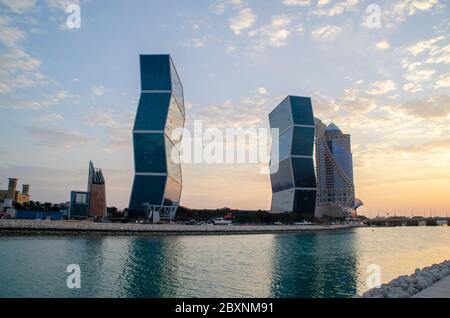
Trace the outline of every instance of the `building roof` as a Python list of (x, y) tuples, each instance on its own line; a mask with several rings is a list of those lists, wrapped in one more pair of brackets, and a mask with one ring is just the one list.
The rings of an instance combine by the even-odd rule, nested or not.
[(342, 132), (338, 126), (333, 123), (329, 124), (325, 130), (325, 131), (330, 132), (334, 131), (342, 133)]

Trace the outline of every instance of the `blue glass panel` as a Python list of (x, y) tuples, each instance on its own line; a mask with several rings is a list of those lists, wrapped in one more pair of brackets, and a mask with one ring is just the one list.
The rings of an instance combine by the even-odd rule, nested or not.
[(166, 162), (165, 153), (164, 134), (152, 133), (134, 133), (134, 140), (135, 170), (135, 171), (138, 172), (166, 173)]
[(141, 90), (171, 90), (170, 65), (169, 59), (169, 55), (141, 55), (140, 58), (141, 80)]
[(142, 206), (145, 202), (151, 205), (161, 205), (163, 201), (163, 198), (166, 182), (167, 177), (163, 176), (135, 176), (131, 198), (130, 203), (130, 210), (142, 210)]
[(292, 122), (292, 117), (289, 100), (288, 98), (285, 98), (269, 115), (270, 125), (271, 128), (279, 128), (280, 132), (280, 133), (287, 128), (292, 125), (293, 121)]
[(290, 96), (289, 98), (291, 103), (292, 113), (294, 124), (299, 125), (314, 125), (314, 119), (312, 106), (310, 98), (306, 97)]
[(315, 213), (316, 195), (316, 191), (314, 190), (307, 190), (309, 191), (301, 190), (297, 190), (295, 191), (294, 202), (294, 207), (293, 212), (300, 214), (301, 214), (305, 217), (313, 218)]
[(315, 131), (314, 128), (295, 127), (294, 130), (292, 149), (292, 155), (311, 156), (313, 155), (314, 139), (314, 135)]
[(163, 131), (165, 126), (171, 97), (171, 93), (141, 93), (140, 99), (136, 117), (134, 129), (137, 130), (159, 130)]
[(175, 67), (172, 60), (171, 61), (170, 65), (172, 84), (172, 92), (174, 95), (176, 99), (183, 114), (185, 114), (184, 100), (183, 93), (183, 87), (178, 75)]
[(180, 202), (180, 198), (182, 189), (182, 186), (171, 178), (169, 177), (167, 181), (165, 193), (164, 198), (164, 205), (170, 206), (172, 205), (176, 205)]
[(315, 188), (316, 186), (315, 172), (314, 168), (313, 159), (297, 158), (292, 158), (292, 165), (294, 174), (295, 186), (298, 187)]
[(178, 148), (166, 137), (165, 140), (165, 147), (166, 145), (165, 151), (167, 158), (167, 169), (168, 175), (180, 183), (182, 182), (181, 168), (180, 159), (180, 152)]
[(282, 134), (279, 138), (279, 158), (282, 159), (290, 155), (291, 151), (292, 141), (293, 130), (294, 129), (290, 128)]
[[(167, 135), (172, 141), (172, 142), (177, 143), (181, 141), (182, 134), (181, 133), (181, 129), (176, 128), (184, 128), (184, 117), (179, 107), (174, 98), (171, 98), (170, 107), (169, 112), (167, 118), (166, 129), (165, 131)], [(176, 134), (174, 133), (176, 130)]]
[(279, 169), (277, 173), (271, 174), (271, 178), (272, 190), (274, 192), (276, 192), (291, 188), (293, 187), (292, 172), (291, 162), (290, 159), (286, 159), (279, 162)]

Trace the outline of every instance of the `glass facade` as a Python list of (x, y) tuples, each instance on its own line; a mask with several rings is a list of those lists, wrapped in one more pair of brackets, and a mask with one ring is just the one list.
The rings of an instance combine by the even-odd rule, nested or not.
[(135, 133), (133, 137), (134, 141), (135, 170), (136, 172), (147, 173), (165, 173), (167, 169), (166, 168), (165, 151), (164, 138), (165, 140), (164, 134), (160, 133)]
[(279, 162), (279, 168), (277, 172), (271, 176), (272, 192), (277, 192), (288, 189), (292, 188), (294, 186), (292, 178), (292, 173), (293, 175), (290, 157)]
[(292, 144), (292, 155), (305, 156), (311, 156), (313, 152), (314, 144), (314, 134), (315, 132), (313, 128), (298, 127), (294, 127), (293, 139)]
[(139, 175), (135, 176), (132, 194), (131, 199), (130, 210), (142, 210), (142, 204), (147, 203), (151, 205), (161, 205), (163, 201), (163, 196), (167, 177), (163, 176), (142, 176)]
[(69, 211), (69, 216), (72, 218), (87, 218), (89, 215), (89, 193), (87, 192), (72, 191), (71, 193)]
[(164, 205), (173, 206), (178, 206), (182, 189), (182, 177), (181, 166), (179, 162), (180, 151), (174, 144), (181, 141), (181, 133), (173, 134), (177, 128), (183, 128), (185, 120), (184, 109), (183, 88), (170, 55), (142, 55), (140, 59), (141, 81), (141, 94), (135, 121), (133, 136), (135, 171), (135, 176), (130, 200), (129, 211), (130, 217), (144, 215), (144, 204), (160, 206)]
[(293, 157), (292, 160), (292, 165), (294, 174), (295, 186), (298, 188), (316, 188), (316, 180), (313, 161), (311, 159), (303, 158), (297, 158)]
[[(292, 96), (288, 96), (269, 114), (270, 128), (277, 128), (280, 130), (279, 143), (280, 162), (278, 172), (271, 174), (272, 194), (272, 206), (271, 210), (273, 213), (294, 212), (303, 218), (313, 219), (315, 213), (316, 191), (316, 180), (313, 157), (315, 130), (312, 106), (310, 98)], [(271, 161), (271, 166), (275, 163)]]
[(167, 106), (171, 99), (171, 93), (141, 93), (140, 99), (135, 121), (134, 130), (140, 130), (163, 131), (165, 127), (165, 121), (168, 114), (168, 110)]

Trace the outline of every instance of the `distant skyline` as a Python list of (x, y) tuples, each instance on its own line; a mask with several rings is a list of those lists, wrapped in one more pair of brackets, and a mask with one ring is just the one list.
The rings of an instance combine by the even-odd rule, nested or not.
[[(449, 213), (450, 201), (450, 14), (448, 2), (441, 0), (368, 1), (296, 0), (194, 0), (147, 1), (0, 0), (0, 189), (7, 189), (8, 177), (19, 177), (19, 183), (31, 184), (31, 200), (58, 202), (69, 201), (70, 191), (85, 189), (89, 160), (93, 160), (105, 175), (108, 206), (128, 207), (133, 176), (132, 129), (140, 91), (139, 54), (171, 53), (184, 87), (186, 106), (186, 127), (191, 128), (194, 120), (202, 120), (207, 127), (268, 127), (268, 113), (288, 95), (311, 96), (315, 115), (327, 124), (334, 122), (345, 132), (351, 134), (356, 195), (366, 203), (359, 213), (374, 217), (377, 213), (429, 215), (431, 208), (434, 215)], [(269, 176), (260, 174), (258, 165), (184, 164), (183, 169), (183, 189), (181, 204), (193, 208), (215, 208), (270, 209), (271, 191)], [(73, 3), (79, 4), (81, 9), (81, 29), (67, 29), (65, 7)], [(381, 8), (381, 28), (368, 28), (366, 8), (375, 3)]]

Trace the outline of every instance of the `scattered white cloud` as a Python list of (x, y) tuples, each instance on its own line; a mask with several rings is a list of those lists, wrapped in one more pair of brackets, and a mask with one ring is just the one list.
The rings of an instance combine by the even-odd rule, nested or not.
[(415, 44), (410, 46), (406, 48), (406, 51), (410, 54), (414, 56), (416, 56), (426, 51), (433, 50), (437, 49), (436, 43), (437, 43), (445, 39), (445, 37), (443, 36), (438, 36), (433, 38), (415, 43)]
[(442, 74), (437, 81), (434, 88), (437, 89), (437, 88), (441, 88), (450, 87), (450, 73), (445, 73), (447, 74)]
[(431, 69), (423, 69), (419, 70), (416, 70), (416, 71), (405, 75), (405, 79), (411, 82), (416, 83), (426, 81), (431, 79), (435, 72), (435, 70)]
[(22, 42), (26, 37), (26, 33), (20, 29), (15, 27), (11, 26), (12, 21), (9, 17), (5, 16), (0, 16), (0, 42), (4, 44), (5, 46), (14, 48), (18, 46), (20, 42)]
[(230, 19), (229, 26), (232, 31), (237, 35), (240, 35), (244, 29), (245, 30), (251, 28), (256, 21), (256, 16), (253, 12), (251, 8), (246, 8), (239, 11), (238, 15)]
[(121, 148), (127, 148), (131, 146), (131, 132), (135, 116), (134, 112), (117, 113), (113, 110), (108, 110), (97, 108), (91, 108), (90, 111), (86, 117), (86, 124), (97, 127), (102, 127), (107, 135), (106, 142), (103, 146), (103, 150), (108, 151), (112, 151)]
[(47, 7), (51, 10), (60, 10), (65, 11), (68, 6), (72, 4), (80, 4), (79, 0), (45, 0)]
[(267, 95), (268, 93), (267, 89), (263, 87), (261, 87), (257, 89), (257, 93), (261, 95)]
[(237, 9), (241, 9), (242, 8), (244, 4), (242, 0), (216, 0), (216, 2), (210, 6), (210, 10), (214, 13), (218, 15), (221, 15), (230, 7)]
[(34, 118), (33, 117), (32, 122), (49, 122), (62, 120), (64, 119), (63, 115), (62, 115), (58, 113), (48, 113), (50, 114), (45, 114)]
[(322, 40), (328, 40), (333, 39), (339, 35), (342, 31), (342, 27), (340, 26), (327, 25), (323, 25), (317, 27), (313, 29), (312, 34), (313, 39)]
[(59, 104), (60, 102), (69, 98), (74, 98), (78, 95), (70, 94), (68, 91), (62, 90), (52, 95), (49, 95), (44, 98), (40, 99), (26, 100), (23, 99), (7, 101), (1, 101), (0, 107), (7, 108), (19, 109), (23, 109), (38, 110), (47, 108)]
[(92, 92), (97, 96), (103, 96), (106, 92), (107, 90), (105, 86), (101, 85), (93, 85), (91, 88)]
[(286, 45), (288, 38), (291, 33), (292, 28), (291, 26), (292, 22), (291, 18), (285, 15), (277, 15), (272, 18), (270, 23), (259, 28), (253, 30), (248, 33), (249, 36), (255, 38), (253, 42), (254, 46), (255, 47), (259, 48), (268, 46), (279, 47)]
[(383, 50), (391, 48), (390, 47), (390, 43), (385, 40), (383, 41), (381, 41), (376, 44), (376, 49)]
[(420, 91), (422, 91), (422, 85), (418, 83), (407, 83), (403, 85), (403, 90), (407, 92), (414, 93)]
[(391, 80), (386, 80), (384, 81), (379, 81), (371, 83), (370, 83), (369, 87), (366, 91), (367, 94), (372, 95), (383, 95), (387, 93), (396, 89), (396, 83)]
[(407, 17), (412, 16), (420, 12), (429, 11), (433, 9), (438, 8), (439, 10), (439, 0), (403, 0), (401, 1), (394, 1), (391, 6), (390, 6), (385, 9), (386, 15), (390, 20), (394, 20), (396, 22), (401, 22), (406, 21)]
[(0, 4), (1, 4), (5, 6), (10, 10), (16, 13), (20, 14), (28, 11), (34, 8), (36, 3), (36, 0), (0, 0)]
[(90, 139), (84, 134), (76, 130), (70, 130), (62, 127), (52, 126), (43, 127), (35, 126), (27, 126), (26, 130), (32, 140), (34, 140), (34, 145), (44, 148), (52, 148), (50, 149), (69, 151), (73, 150), (79, 146), (92, 145), (94, 144), (94, 140)]
[(204, 47), (208, 40), (207, 37), (203, 36), (205, 37), (195, 37), (190, 39), (186, 41), (182, 41), (181, 44), (182, 45), (188, 47), (199, 48)]
[(309, 0), (283, 0), (283, 4), (287, 6), (309, 6), (311, 3), (311, 1)]
[(324, 0), (326, 1), (319, 1), (316, 8), (313, 13), (314, 14), (318, 16), (330, 16), (328, 17), (340, 15), (347, 11), (356, 11), (358, 7), (359, 3), (359, 0), (348, 0), (340, 1), (329, 6), (330, 2), (331, 1)]
[(421, 118), (429, 119), (444, 118), (448, 117), (450, 114), (450, 95), (438, 95), (420, 99), (412, 100), (405, 103), (401, 105), (401, 109), (407, 114)]

